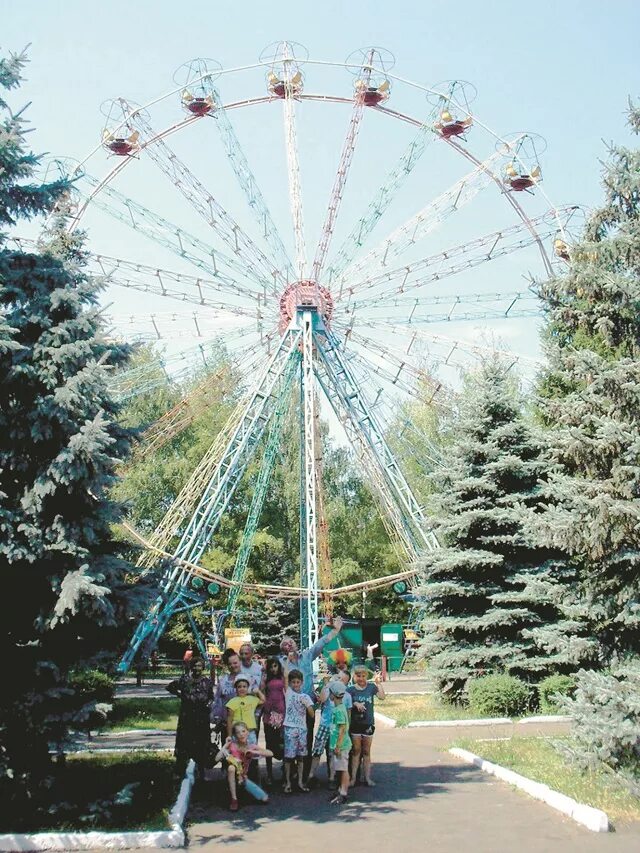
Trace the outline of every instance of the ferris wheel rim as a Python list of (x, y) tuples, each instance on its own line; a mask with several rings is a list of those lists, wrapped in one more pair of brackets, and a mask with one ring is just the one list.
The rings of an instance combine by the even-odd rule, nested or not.
[[(522, 206), (504, 187), (498, 173), (485, 169), (500, 193), (535, 237), (546, 274), (552, 274), (552, 266), (542, 239), (537, 233), (531, 219)], [(99, 180), (98, 185), (91, 190), (70, 223), (68, 231), (73, 231), (80, 223), (95, 196), (107, 186), (132, 162), (136, 161), (138, 157), (126, 155)], [(140, 152), (199, 121), (203, 117), (187, 116), (178, 122), (174, 122), (158, 132), (141, 146)], [(221, 104), (219, 109), (226, 111), (245, 108), (280, 101), (277, 97), (267, 94)], [(302, 93), (295, 97), (301, 101), (354, 105), (353, 97), (316, 93)], [(368, 109), (418, 127), (429, 127), (428, 123), (423, 120), (376, 104)], [(444, 138), (440, 140), (477, 167), (482, 167), (482, 161), (471, 151), (456, 140)], [(133, 109), (130, 115), (144, 114), (150, 107), (180, 92), (185, 87), (180, 87)], [(445, 97), (443, 93), (385, 71), (386, 76), (427, 93)], [(500, 136), (473, 114), (474, 122), (495, 138), (495, 145), (509, 148), (511, 144), (506, 137)], [(78, 162), (73, 174), (82, 175), (85, 164), (104, 146), (100, 143)], [(253, 65), (218, 71), (218, 76), (261, 67), (270, 67), (271, 63), (260, 62)], [(307, 59), (295, 61), (307, 64), (347, 68), (349, 64), (328, 62)], [(541, 186), (537, 183), (536, 190), (553, 211), (558, 209)], [(114, 133), (126, 126), (126, 118), (120, 124), (114, 126)], [(557, 220), (559, 230), (564, 230), (559, 216)], [(452, 98), (451, 104), (458, 105)]]

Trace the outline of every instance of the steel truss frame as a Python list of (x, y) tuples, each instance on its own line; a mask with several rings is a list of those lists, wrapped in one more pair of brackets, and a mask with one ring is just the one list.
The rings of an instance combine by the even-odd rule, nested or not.
[[(414, 561), (422, 551), (439, 547), (419, 504), (398, 465), (361, 387), (339, 348), (336, 338), (326, 329), (316, 309), (300, 308), (288, 329), (283, 334), (261, 378), (237, 413), (234, 425), (226, 428), (226, 446), (214, 454), (215, 464), (207, 480), (194, 478), (203, 490), (172, 555), (175, 559), (163, 573), (160, 595), (137, 628), (119, 667), (126, 672), (141, 649), (147, 652), (156, 644), (173, 614), (202, 605), (202, 598), (190, 586), (193, 571), (214, 535), (228, 504), (258, 447), (268, 423), (272, 423), (233, 575), (233, 581), (243, 582), (256, 528), (272, 473), (294, 377), (299, 373), (301, 401), (301, 587), (305, 590), (301, 602), (301, 641), (313, 644), (319, 635), (318, 600), (318, 491), (316, 461), (316, 379), (342, 421), (381, 508), (384, 523), (403, 557)], [(179, 499), (169, 511), (171, 522), (162, 524), (154, 537), (154, 546), (172, 536), (184, 515), (184, 500)], [(225, 612), (217, 620), (220, 631), (225, 619), (235, 612), (242, 586), (234, 586)], [(203, 656), (207, 650), (199, 633), (195, 635)], [(188, 492), (193, 496), (193, 483)]]

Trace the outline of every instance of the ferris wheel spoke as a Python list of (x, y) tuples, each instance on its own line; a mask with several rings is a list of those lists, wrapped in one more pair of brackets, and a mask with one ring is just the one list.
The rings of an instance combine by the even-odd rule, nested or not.
[(283, 64), (284, 68), (284, 77), (282, 81), (284, 89), (282, 97), (289, 196), (294, 235), (295, 253), (295, 275), (300, 279), (304, 278), (305, 270), (307, 261), (303, 211), (295, 110), (295, 103), (298, 90), (300, 72), (295, 69), (295, 63), (292, 67), (293, 59), (285, 56)]
[(234, 173), (264, 240), (271, 250), (276, 266), (289, 281), (293, 278), (293, 266), (268, 207), (256, 180), (221, 97), (209, 76), (200, 81), (201, 89), (212, 99), (214, 123)]
[[(530, 369), (537, 368), (541, 362), (539, 358), (528, 356), (498, 347), (481, 345), (462, 338), (456, 338), (446, 335), (432, 333), (412, 326), (406, 327), (392, 323), (380, 321), (362, 321), (362, 325), (399, 341), (404, 337), (409, 339), (405, 350), (407, 354), (413, 352), (415, 358), (421, 345), (426, 348), (422, 355), (426, 358), (437, 360), (443, 365), (456, 365), (462, 367), (469, 363), (457, 357), (461, 355), (480, 360), (490, 355), (498, 355), (510, 360), (512, 364), (520, 363)], [(366, 341), (366, 345), (374, 349), (402, 354), (402, 349), (393, 348), (380, 344), (375, 338), (352, 332), (352, 339)]]
[(193, 311), (189, 312), (154, 312), (146, 314), (114, 314), (105, 316), (105, 321), (112, 326), (112, 335), (121, 336), (128, 340), (144, 341), (167, 340), (185, 338), (210, 338), (221, 333), (228, 324), (228, 317), (215, 313), (204, 316), (200, 313)]
[[(118, 287), (150, 294), (185, 303), (191, 303), (234, 315), (255, 317), (261, 306), (260, 296), (240, 288), (238, 293), (229, 285), (225, 288), (216, 280), (197, 277), (173, 271), (135, 263), (127, 260), (101, 255), (90, 255), (87, 266), (92, 275), (103, 277), (108, 284)], [(232, 299), (237, 299), (241, 304), (235, 304)], [(221, 299), (221, 293), (225, 298)]]
[(228, 363), (210, 373), (207, 377), (168, 411), (145, 429), (141, 436), (141, 442), (134, 451), (133, 459), (141, 459), (155, 453), (190, 426), (193, 422), (211, 406), (212, 400), (219, 401), (222, 396), (231, 396), (236, 389), (238, 374), (246, 375), (253, 371), (265, 357), (260, 342), (255, 342), (235, 353)]
[[(208, 370), (213, 369), (217, 362), (216, 344), (221, 338), (215, 337), (180, 352), (171, 354), (156, 351), (151, 360), (141, 365), (130, 367), (113, 374), (109, 382), (110, 393), (120, 402), (170, 384), (175, 385), (190, 378), (203, 369)], [(240, 333), (227, 335), (225, 339), (225, 345), (233, 345), (238, 339), (246, 343), (247, 335), (244, 329)]]
[[(235, 258), (228, 256), (197, 238), (175, 224), (153, 212), (141, 204), (110, 187), (106, 186), (91, 198), (91, 204), (157, 244), (161, 245), (184, 260), (203, 270), (222, 284), (227, 284), (237, 293), (243, 292), (254, 299), (258, 293), (238, 284), (234, 274), (246, 279), (246, 267)], [(99, 182), (87, 173), (82, 176), (90, 186), (97, 187)], [(262, 296), (266, 296), (266, 282), (263, 282)]]
[(361, 248), (400, 190), (432, 140), (438, 138), (430, 123), (425, 123), (418, 131), (395, 165), (387, 175), (385, 181), (372, 198), (365, 213), (356, 223), (336, 254), (327, 271), (326, 278), (331, 284), (351, 264), (357, 252)]
[(549, 240), (557, 234), (563, 220), (568, 218), (573, 208), (564, 208), (559, 210), (553, 209), (531, 220), (492, 232), (470, 241), (450, 247), (440, 252), (381, 273), (377, 273), (355, 283), (347, 289), (350, 298), (354, 291), (381, 291), (358, 301), (358, 305), (362, 307), (376, 304), (392, 294), (401, 294), (413, 288), (419, 288), (528, 247), (542, 240)]
[[(395, 353), (385, 346), (363, 336), (356, 335), (353, 340), (360, 347), (351, 353), (349, 357), (353, 355), (355, 359), (393, 386), (401, 389), (418, 401), (432, 403), (437, 397), (439, 403), (446, 403), (450, 395), (450, 391), (441, 381), (434, 378), (428, 371), (414, 363), (407, 353)], [(372, 353), (377, 353), (378, 357), (383, 359), (383, 363), (378, 362), (372, 357)]]
[(330, 244), (333, 234), (349, 171), (354, 154), (358, 136), (365, 108), (365, 94), (370, 82), (372, 71), (371, 63), (375, 52), (372, 48), (366, 58), (369, 64), (364, 64), (360, 72), (361, 76), (357, 83), (355, 90), (351, 115), (327, 209), (326, 215), (313, 264), (312, 277), (314, 281), (318, 281), (325, 263)]
[(468, 204), (484, 189), (492, 184), (495, 178), (494, 169), (504, 156), (500, 152), (496, 152), (390, 234), (381, 244), (366, 255), (362, 260), (347, 268), (340, 278), (340, 294), (349, 281), (362, 277), (363, 272), (372, 267), (386, 266), (391, 259), (398, 256), (422, 239), (444, 221)]
[(531, 291), (515, 291), (503, 293), (488, 293), (453, 295), (449, 294), (427, 298), (414, 297), (392, 298), (361, 310), (355, 303), (352, 310), (359, 318), (385, 321), (409, 325), (419, 325), (448, 322), (473, 321), (522, 317), (542, 317), (542, 308), (539, 298)]
[(140, 111), (133, 110), (124, 100), (120, 99), (123, 109), (127, 111), (126, 122), (130, 129), (141, 134), (142, 142), (141, 147), (199, 215), (203, 218), (235, 256), (242, 271), (262, 286), (266, 282), (275, 290), (277, 280), (282, 284), (286, 283), (283, 273), (274, 266), (241, 227), (174, 152), (152, 127)]

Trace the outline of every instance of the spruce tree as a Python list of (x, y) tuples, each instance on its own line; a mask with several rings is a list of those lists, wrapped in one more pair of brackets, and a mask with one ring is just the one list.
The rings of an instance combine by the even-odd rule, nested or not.
[[(436, 532), (443, 547), (425, 557), (422, 567), (426, 580), (419, 592), (425, 602), (426, 612), (421, 652), (442, 696), (459, 699), (469, 678), (489, 672), (504, 671), (536, 680), (555, 670), (576, 668), (578, 662), (592, 652), (589, 641), (570, 645), (558, 638), (581, 633), (579, 615), (562, 613), (563, 592), (557, 595), (554, 585), (561, 554), (539, 546), (524, 534), (523, 523), (528, 514), (535, 511), (540, 501), (540, 482), (548, 476), (549, 468), (538, 437), (523, 418), (519, 396), (506, 366), (496, 359), (487, 361), (477, 375), (468, 375), (453, 439), (447, 453), (447, 467), (433, 476), (439, 493), (435, 501)], [(572, 570), (564, 564), (565, 574)]]
[[(570, 250), (570, 263), (566, 273), (547, 282), (539, 288), (548, 312), (545, 340), (549, 365), (541, 386), (541, 412), (550, 429), (549, 438), (559, 470), (550, 481), (547, 493), (549, 505), (537, 518), (537, 533), (547, 545), (568, 551), (580, 562), (582, 590), (590, 598), (595, 630), (609, 652), (640, 651), (640, 311), (640, 151), (612, 147), (604, 173), (605, 203), (588, 218), (583, 239)], [(640, 132), (640, 111), (632, 107), (629, 120), (634, 133)]]
[[(69, 675), (98, 661), (106, 654), (112, 633), (134, 600), (124, 578), (130, 567), (118, 558), (109, 527), (119, 516), (119, 508), (108, 499), (116, 462), (127, 454), (130, 434), (116, 424), (116, 409), (107, 391), (109, 371), (127, 357), (127, 349), (108, 342), (103, 335), (97, 299), (99, 287), (83, 273), (82, 237), (70, 238), (64, 229), (70, 184), (64, 179), (40, 185), (33, 176), (40, 159), (26, 149), (24, 120), (0, 100), (0, 222), (5, 228), (57, 208), (42, 246), (30, 252), (10, 247), (4, 234), (0, 236), (0, 580), (2, 584), (0, 657), (5, 668), (0, 706), (0, 797), (16, 828), (23, 816), (48, 807), (46, 791), (51, 770), (50, 746), (62, 744), (68, 725), (89, 713), (69, 686)], [(24, 56), (0, 61), (0, 83), (6, 90), (18, 85)]]

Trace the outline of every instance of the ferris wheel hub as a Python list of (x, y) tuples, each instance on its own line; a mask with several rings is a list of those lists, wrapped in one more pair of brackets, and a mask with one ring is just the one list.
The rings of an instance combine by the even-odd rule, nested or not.
[(279, 303), (279, 329), (280, 333), (284, 332), (299, 309), (315, 310), (322, 318), (325, 325), (329, 326), (333, 311), (333, 299), (328, 289), (314, 280), (298, 280), (289, 284), (282, 293)]

